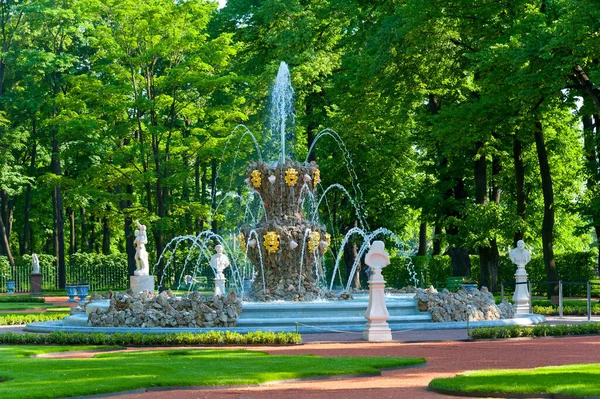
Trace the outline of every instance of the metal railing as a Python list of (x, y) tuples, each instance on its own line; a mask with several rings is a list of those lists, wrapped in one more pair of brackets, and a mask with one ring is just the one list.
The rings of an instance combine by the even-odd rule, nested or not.
[(591, 285), (600, 285), (599, 283), (589, 281), (581, 282), (568, 282), (560, 280), (558, 281), (539, 281), (515, 282), (501, 283), (501, 297), (504, 298), (505, 286), (514, 286), (524, 284), (528, 284), (529, 298), (529, 312), (533, 314), (533, 306), (532, 302), (533, 300), (532, 287), (534, 284), (539, 285), (558, 285), (558, 302), (559, 318), (564, 318), (563, 293), (563, 285), (586, 285), (587, 313), (587, 318), (589, 322), (591, 319), (592, 308), (591, 303)]

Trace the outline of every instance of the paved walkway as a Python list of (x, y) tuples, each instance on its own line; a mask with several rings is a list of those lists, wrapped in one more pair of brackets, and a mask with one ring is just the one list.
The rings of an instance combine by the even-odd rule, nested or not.
[[(361, 333), (339, 333), (303, 334), (303, 345), (278, 347), (244, 347), (244, 349), (262, 351), (274, 354), (312, 354), (322, 356), (378, 356), (423, 357), (427, 360), (427, 365), (414, 368), (382, 371), (381, 376), (342, 378), (320, 380), (283, 382), (258, 386), (210, 388), (189, 388), (147, 391), (140, 390), (134, 392), (102, 396), (120, 399), (191, 399), (205, 398), (248, 399), (303, 398), (317, 399), (414, 398), (425, 399), (450, 397), (428, 391), (427, 387), (432, 378), (451, 377), (462, 371), (498, 368), (530, 368), (543, 366), (582, 363), (600, 363), (600, 336), (594, 336), (505, 340), (466, 342), (468, 334), (466, 329), (450, 330), (410, 330), (393, 332), (393, 343), (368, 343), (363, 341)], [(548, 324), (588, 322), (586, 317), (548, 317)], [(13, 331), (22, 333), (22, 326), (0, 327), (0, 332)], [(592, 320), (600, 323), (600, 317), (596, 316)]]
[(378, 356), (425, 357), (428, 365), (420, 367), (383, 371), (380, 376), (343, 378), (321, 380), (285, 382), (267, 385), (217, 388), (191, 388), (142, 392), (132, 392), (109, 396), (118, 399), (187, 399), (210, 398), (239, 399), (273, 399), (277, 398), (322, 399), (408, 398), (431, 399), (448, 397), (428, 390), (427, 385), (433, 378), (450, 377), (461, 371), (497, 368), (531, 368), (540, 366), (600, 362), (600, 338), (596, 336), (573, 337), (466, 342), (454, 341), (419, 343), (406, 343), (396, 342), (388, 343), (344, 342), (312, 343), (290, 347), (247, 347), (248, 350), (257, 350), (275, 354), (312, 354), (322, 356)]

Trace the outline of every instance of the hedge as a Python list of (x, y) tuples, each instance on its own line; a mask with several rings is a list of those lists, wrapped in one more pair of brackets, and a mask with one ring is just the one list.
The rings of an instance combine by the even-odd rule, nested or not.
[(36, 297), (28, 295), (13, 295), (9, 296), (0, 296), (0, 303), (45, 303), (45, 299), (42, 297)]
[(477, 328), (469, 331), (469, 337), (472, 339), (491, 339), (506, 338), (529, 337), (540, 337), (555, 336), (600, 334), (600, 323), (586, 323), (582, 324), (575, 324), (571, 325), (565, 324), (561, 324), (553, 326), (542, 324), (530, 327), (520, 326), (509, 326), (485, 328)]
[(223, 332), (212, 331), (205, 333), (176, 333), (160, 334), (126, 333), (105, 334), (101, 333), (76, 333), (54, 332), (47, 334), (20, 334), (8, 332), (0, 335), (0, 344), (11, 345), (95, 345), (118, 346), (173, 346), (196, 345), (266, 345), (292, 345), (301, 344), (302, 340), (301, 335), (296, 333), (252, 332), (244, 334), (229, 331)]
[(49, 312), (44, 313), (20, 313), (0, 314), (0, 326), (11, 325), (23, 325), (35, 322), (41, 322), (61, 320), (66, 317), (70, 315), (68, 312)]
[[(391, 259), (391, 264), (382, 270), (388, 287), (401, 288), (413, 284), (407, 265), (412, 265), (419, 280), (419, 287), (425, 287), (446, 281), (452, 274), (451, 258), (445, 254), (444, 256), (425, 257), (413, 256), (409, 259), (397, 257)], [(584, 282), (597, 278), (595, 271), (597, 264), (594, 252), (578, 252), (556, 255), (556, 262), (559, 279), (571, 282)], [(544, 263), (542, 256), (533, 257), (526, 267), (529, 281), (547, 281)], [(507, 256), (501, 256), (499, 260), (498, 281), (506, 283), (514, 282), (514, 275), (516, 267)], [(565, 285), (563, 295), (568, 296), (586, 296), (586, 285)], [(479, 255), (470, 255), (471, 267), (471, 277), (478, 280), (480, 279)], [(547, 286), (534, 284), (533, 289), (534, 295), (546, 295)], [(600, 286), (593, 286), (593, 293), (600, 295)], [(505, 289), (512, 291), (514, 286), (505, 285)]]

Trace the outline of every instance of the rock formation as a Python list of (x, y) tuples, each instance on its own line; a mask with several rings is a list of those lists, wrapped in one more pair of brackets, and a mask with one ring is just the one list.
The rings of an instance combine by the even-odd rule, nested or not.
[[(89, 313), (88, 325), (97, 327), (234, 327), (237, 319), (241, 313), (241, 299), (232, 292), (226, 296), (216, 296), (206, 297), (195, 291), (186, 297), (177, 297), (168, 290), (157, 295), (145, 292), (138, 294), (129, 291), (125, 293), (109, 293), (110, 305), (108, 310), (100, 309), (95, 309)], [(100, 299), (96, 295), (93, 299)]]

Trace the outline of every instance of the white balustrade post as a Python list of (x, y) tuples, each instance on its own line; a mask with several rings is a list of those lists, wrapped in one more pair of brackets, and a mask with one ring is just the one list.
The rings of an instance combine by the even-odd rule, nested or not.
[(365, 317), (368, 321), (363, 332), (363, 338), (368, 341), (377, 342), (391, 341), (392, 337), (391, 330), (387, 322), (389, 318), (389, 313), (386, 306), (384, 289), (385, 287), (385, 281), (382, 275), (382, 268), (390, 264), (389, 255), (385, 250), (383, 241), (374, 241), (370, 249), (365, 258), (365, 263), (370, 267), (372, 272), (369, 281), (369, 302)]

